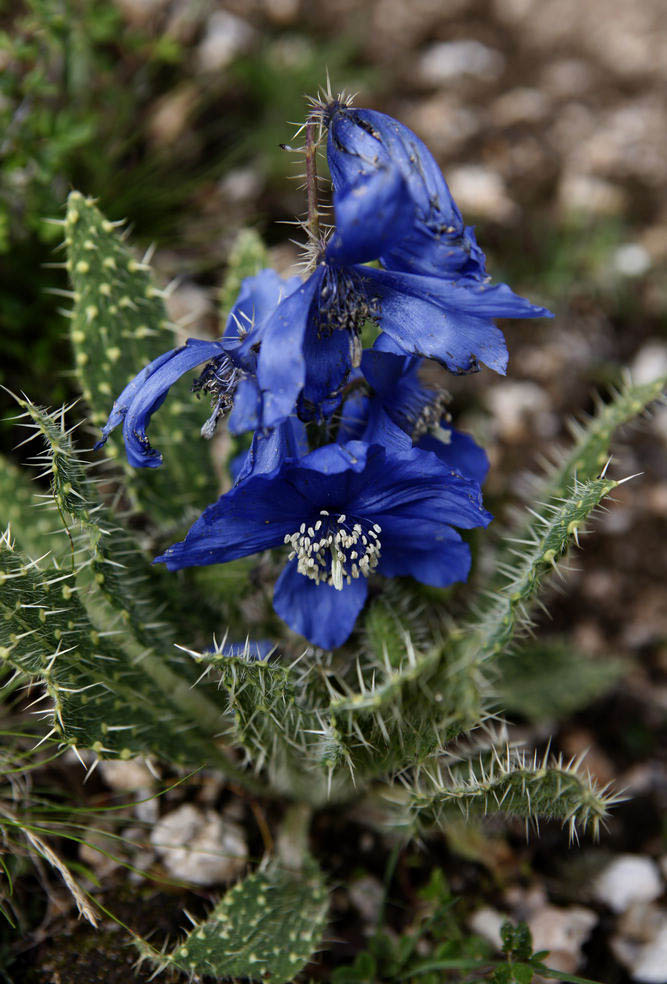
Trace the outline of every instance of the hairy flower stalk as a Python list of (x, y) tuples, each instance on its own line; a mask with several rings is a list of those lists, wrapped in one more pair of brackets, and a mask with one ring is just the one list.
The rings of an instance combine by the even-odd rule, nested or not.
[(316, 129), (320, 130), (319, 125), (315, 119), (311, 117), (306, 124), (305, 133), (305, 167), (307, 202), (307, 222), (309, 237), (312, 243), (316, 244), (320, 243), (320, 219), (318, 205), (318, 182), (316, 158), (319, 140), (316, 136)]

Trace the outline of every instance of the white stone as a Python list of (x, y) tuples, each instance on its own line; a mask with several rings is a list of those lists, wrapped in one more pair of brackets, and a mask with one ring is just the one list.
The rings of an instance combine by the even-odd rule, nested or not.
[(614, 253), (612, 257), (612, 264), (615, 270), (620, 274), (627, 277), (643, 276), (651, 267), (651, 259), (650, 255), (645, 247), (639, 243), (626, 243), (619, 247)]
[(590, 175), (567, 172), (563, 174), (559, 187), (559, 198), (561, 206), (568, 212), (608, 216), (617, 215), (623, 210), (625, 203), (625, 196), (623, 191), (618, 185)]
[(104, 760), (100, 762), (100, 772), (106, 784), (114, 790), (125, 791), (150, 790), (155, 782), (153, 776), (141, 758), (135, 758), (127, 760)]
[(500, 436), (508, 441), (519, 441), (532, 433), (544, 437), (553, 437), (559, 425), (552, 412), (548, 395), (544, 389), (532, 382), (506, 381), (488, 388), (485, 398), (493, 417), (493, 422)]
[(420, 58), (418, 72), (424, 82), (436, 86), (464, 75), (487, 79), (494, 79), (500, 76), (505, 66), (504, 56), (498, 51), (487, 46), (476, 40), (458, 40), (446, 42), (439, 42), (429, 46)]
[(629, 854), (617, 857), (603, 870), (593, 884), (594, 897), (618, 913), (623, 913), (635, 903), (652, 901), (661, 895), (663, 887), (658, 866), (650, 857)]
[(545, 117), (550, 106), (544, 94), (539, 89), (528, 87), (518, 87), (505, 92), (493, 101), (490, 110), (491, 119), (498, 126), (512, 126), (523, 123), (536, 123)]
[(167, 6), (168, 0), (115, 0), (115, 4), (121, 11), (123, 15), (129, 23), (139, 26), (144, 26)]
[(212, 810), (202, 811), (190, 804), (185, 804), (160, 819), (151, 834), (151, 842), (161, 857), (166, 868), (174, 878), (203, 886), (232, 881), (245, 870), (248, 852), (244, 829), (232, 821), (224, 820)]
[(300, 4), (298, 0), (263, 0), (263, 5), (264, 11), (270, 20), (277, 24), (284, 25), (292, 23), (298, 17)]
[(632, 363), (631, 370), (633, 381), (638, 384), (644, 384), (652, 382), (667, 374), (667, 343), (652, 338), (642, 346)]
[(230, 170), (220, 182), (219, 186), (222, 194), (232, 202), (248, 201), (258, 196), (264, 185), (264, 177), (261, 172), (248, 166)]
[(350, 900), (367, 923), (374, 926), (378, 919), (385, 895), (384, 887), (378, 879), (369, 875), (364, 875), (354, 880), (348, 887), (348, 893)]
[(475, 912), (470, 919), (469, 924), (473, 932), (480, 936), (499, 950), (502, 946), (502, 941), (500, 931), (503, 924), (507, 921), (508, 917), (489, 907), (483, 907)]
[(547, 904), (529, 918), (528, 923), (533, 939), (534, 950), (550, 950), (549, 967), (569, 973), (575, 972), (582, 960), (581, 946), (585, 943), (598, 920), (597, 914), (591, 910), (580, 906), (561, 908)]
[(200, 70), (206, 72), (219, 72), (228, 66), (235, 57), (248, 50), (254, 39), (255, 33), (252, 27), (244, 20), (226, 11), (218, 9), (213, 12), (208, 19), (205, 34), (197, 49), (196, 56)]
[(503, 222), (514, 218), (518, 212), (518, 207), (508, 196), (503, 180), (497, 172), (481, 165), (464, 165), (448, 171), (448, 182), (453, 195), (463, 213), (469, 212), (476, 215)]
[(627, 968), (632, 978), (642, 984), (667, 984), (667, 912), (652, 904), (639, 904), (634, 906), (620, 918), (617, 931), (611, 940), (611, 948), (617, 960)]
[(635, 965), (631, 970), (633, 979), (644, 984), (665, 984), (667, 980), (667, 917), (663, 923), (662, 927), (654, 939), (642, 947)]

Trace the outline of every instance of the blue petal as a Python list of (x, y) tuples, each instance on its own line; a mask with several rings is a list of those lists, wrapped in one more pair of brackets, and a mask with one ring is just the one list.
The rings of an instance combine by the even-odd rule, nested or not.
[(184, 347), (166, 352), (147, 366), (131, 381), (116, 401), (108, 421), (103, 430), (103, 436), (95, 447), (100, 447), (114, 428), (123, 420), (123, 434), (129, 463), (135, 467), (158, 467), (162, 462), (162, 455), (150, 446), (146, 433), (151, 416), (162, 404), (170, 388), (183, 374), (204, 362), (226, 353), (227, 346), (223, 341), (209, 342), (190, 338)]
[[(436, 587), (446, 587), (458, 581), (466, 581), (471, 564), (469, 547), (453, 529), (425, 519), (420, 523), (414, 520), (410, 528), (398, 524), (394, 526), (388, 523), (380, 535), (383, 549), (378, 572), (388, 577), (410, 576), (425, 584)], [(385, 549), (385, 541), (390, 541), (390, 549)]]
[(228, 470), (233, 483), (236, 484), (243, 473), (246, 462), (249, 454), (249, 449), (238, 453), (228, 460), (227, 465)]
[(274, 607), (279, 616), (295, 631), (320, 648), (331, 650), (343, 644), (349, 636), (366, 599), (368, 586), (365, 578), (354, 579), (340, 590), (323, 583), (318, 584), (298, 572), (296, 558), (287, 564), (276, 584), (274, 594)]
[(366, 424), (361, 436), (363, 440), (373, 445), (380, 445), (388, 451), (400, 454), (410, 450), (413, 445), (412, 438), (405, 430), (392, 420), (384, 408), (380, 400), (376, 398), (370, 401)]
[(538, 317), (553, 316), (546, 309), (536, 306), (516, 295), (504, 284), (492, 285), (466, 279), (451, 282), (440, 279), (357, 266), (368, 295), (381, 301), (380, 323), (383, 331), (390, 335), (405, 352), (419, 354), (437, 359), (454, 372), (467, 372), (475, 369), (479, 361), (501, 373), (506, 371), (507, 351), (503, 335), (490, 319), (494, 317)]
[(151, 375), (152, 375), (166, 363), (170, 361), (180, 349), (172, 349), (160, 355), (140, 371), (128, 384), (114, 402), (112, 410), (102, 432), (102, 438), (93, 446), (96, 451), (105, 444), (110, 434), (123, 420), (132, 401)]
[(249, 372), (256, 372), (257, 354), (255, 347), (261, 340), (264, 327), (282, 299), (289, 295), (300, 286), (301, 282), (298, 277), (283, 279), (272, 268), (266, 268), (254, 276), (245, 278), (242, 282), (238, 297), (228, 317), (224, 335), (225, 339), (238, 342), (235, 353), (238, 364)]
[[(351, 388), (340, 409), (340, 420), (336, 437), (338, 443), (343, 444), (350, 441), (361, 439), (367, 425), (370, 400), (365, 388), (357, 384)], [(350, 375), (350, 383), (363, 380), (361, 369), (354, 369)]]
[(368, 174), (372, 169), (386, 169), (389, 163), (399, 169), (415, 209), (415, 220), (390, 242), (380, 255), (385, 268), (438, 276), (462, 274), (478, 277), (485, 277), (485, 259), (476, 242), (473, 230), (464, 226), (461, 215), (437, 163), (424, 143), (408, 128), (391, 117), (373, 110), (339, 107), (331, 116), (328, 146), (328, 158), (334, 184), (352, 183), (358, 173)]
[(233, 475), (235, 484), (244, 481), (251, 475), (273, 472), (280, 467), (284, 461), (297, 460), (308, 454), (308, 443), (304, 424), (293, 416), (269, 432), (255, 431), (251, 446)]
[[(383, 448), (372, 446), (367, 452), (367, 465), (363, 477), (364, 481), (348, 507), (349, 512), (377, 520), (384, 529), (391, 516), (392, 528), (397, 523), (408, 528), (413, 521), (420, 522), (435, 516), (439, 524), (467, 528), (488, 525), (492, 517), (483, 507), (479, 485), (449, 469), (432, 454), (416, 448), (408, 449), (399, 455), (388, 453)], [(383, 555), (386, 547), (384, 532), (381, 536)]]
[(146, 432), (152, 415), (163, 403), (171, 386), (185, 373), (205, 361), (225, 353), (225, 345), (221, 342), (208, 342), (190, 338), (185, 346), (175, 352), (170, 360), (162, 364), (158, 370), (150, 375), (134, 397), (126, 412), (123, 424), (123, 435), (128, 461), (133, 467), (158, 467), (162, 462), (162, 454), (151, 447)]
[(309, 278), (281, 302), (265, 324), (257, 367), (257, 376), (263, 399), (263, 427), (275, 426), (291, 414), (304, 384), (306, 375), (306, 363), (303, 351), (304, 341), (313, 303), (322, 283), (325, 267), (321, 264)]
[[(365, 351), (362, 358), (362, 369), (377, 398), (390, 418), (409, 435), (413, 435), (417, 426), (423, 420), (425, 412), (435, 404), (441, 394), (437, 388), (428, 386), (419, 375), (425, 361), (418, 357), (395, 354), (375, 346), (373, 349)], [(387, 336), (383, 333), (379, 338), (384, 340)]]
[(311, 318), (304, 336), (303, 352), (306, 368), (302, 397), (315, 412), (308, 413), (307, 407), (305, 416), (317, 418), (329, 416), (341, 400), (336, 395), (349, 373), (351, 364), (351, 338), (349, 332), (343, 329), (335, 329), (328, 333), (318, 334), (316, 320)]
[(334, 181), (334, 201), (335, 229), (326, 251), (327, 262), (347, 265), (375, 260), (394, 244), (407, 236), (414, 221), (415, 207), (408, 194), (403, 176), (397, 168), (390, 165), (381, 167), (371, 174), (359, 176), (355, 182), (338, 187)]
[(474, 440), (471, 436), (452, 428), (443, 422), (443, 429), (448, 430), (450, 437), (447, 443), (430, 434), (425, 435), (417, 443), (418, 448), (434, 453), (441, 461), (464, 476), (473, 479), (481, 486), (485, 480), (489, 467), (489, 462), (485, 451)]
[(170, 570), (193, 566), (202, 566), (226, 562), (283, 544), (285, 535), (293, 533), (310, 514), (313, 508), (300, 491), (288, 482), (277, 481), (275, 473), (257, 474), (238, 484), (207, 508), (191, 527), (184, 541), (171, 546), (154, 562), (164, 562)]
[(246, 376), (239, 381), (234, 398), (234, 404), (228, 420), (228, 431), (234, 435), (254, 430), (258, 427), (261, 413), (261, 396), (256, 378), (252, 376)]

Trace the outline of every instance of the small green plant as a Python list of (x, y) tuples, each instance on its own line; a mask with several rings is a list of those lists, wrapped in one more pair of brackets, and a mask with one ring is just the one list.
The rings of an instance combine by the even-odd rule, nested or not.
[(383, 926), (379, 926), (365, 949), (357, 955), (353, 963), (337, 968), (332, 975), (332, 984), (378, 984), (383, 981), (416, 984), (437, 984), (444, 980), (462, 980), (495, 984), (528, 984), (540, 978), (550, 978), (574, 984), (593, 984), (582, 979), (548, 967), (546, 951), (534, 952), (530, 930), (525, 923), (514, 924), (508, 921), (501, 926), (502, 958), (495, 954), (489, 943), (469, 932), (463, 922), (462, 901), (452, 894), (441, 870), (434, 869), (427, 885), (419, 892), (419, 909), (411, 925), (398, 937)]
[[(475, 332), (481, 337), (479, 358), (502, 370), (504, 343), (487, 310), (548, 313), (480, 277), (442, 284), (434, 277), (382, 268), (331, 258), (346, 246), (334, 234), (321, 239), (314, 167), (317, 127), (336, 117), (357, 124), (344, 99), (316, 103), (305, 129), (313, 273), (304, 283), (284, 282), (262, 267), (264, 251), (256, 236), (245, 234), (233, 251), (223, 296), (227, 306), (242, 286), (222, 339), (176, 345), (147, 259), (133, 255), (121, 226), (105, 218), (92, 199), (72, 191), (63, 225), (71, 292), (70, 331), (77, 376), (92, 421), (108, 440), (106, 460), (78, 449), (69, 407), (50, 413), (21, 393), (15, 397), (44, 491), (34, 494), (23, 472), (8, 466), (0, 474), (0, 495), (9, 524), (0, 541), (0, 658), (8, 674), (43, 691), (48, 740), (103, 758), (157, 757), (185, 768), (214, 767), (248, 793), (286, 804), (276, 851), (229, 891), (181, 942), (161, 947), (134, 934), (140, 961), (192, 975), (290, 982), (321, 948), (327, 922), (328, 889), (309, 837), (313, 815), (334, 803), (342, 811), (368, 799), (405, 840), (448, 825), (450, 818), (498, 812), (535, 824), (543, 817), (595, 837), (615, 798), (575, 763), (508, 747), (489, 725), (541, 594), (598, 508), (623, 482), (609, 474), (610, 445), (615, 431), (661, 397), (666, 380), (639, 386), (626, 379), (591, 418), (573, 428), (573, 441), (535, 483), (535, 501), (496, 552), (489, 576), (478, 575), (468, 612), (454, 622), (441, 603), (443, 576), (430, 553), (449, 549), (451, 561), (467, 577), (469, 546), (447, 522), (469, 529), (488, 523), (476, 477), (482, 453), (471, 440), (449, 429), (442, 394), (432, 392), (407, 431), (380, 417), (393, 449), (358, 434), (359, 394), (389, 419), (395, 397), (424, 353), (362, 348), (371, 324), (377, 326), (383, 297), (391, 314), (427, 280), (422, 306), (446, 289), (447, 352), (430, 354), (459, 373), (477, 367)], [(505, 929), (505, 961), (495, 962), (452, 926), (452, 900), (444, 884), (433, 880), (426, 894), (432, 913), (396, 946), (380, 934), (343, 980), (426, 978), (443, 970), (476, 972), (497, 984), (528, 984), (536, 973), (550, 976), (523, 928)], [(384, 250), (390, 233), (424, 232), (411, 195), (412, 157), (405, 174), (373, 158), (369, 182), (337, 200), (339, 226), (351, 220), (355, 255), (368, 250), (367, 227), (357, 217), (379, 194), (384, 210), (373, 210), (372, 222), (386, 223), (387, 208), (409, 210), (381, 230)], [(255, 431), (251, 444), (195, 441), (197, 430), (210, 437), (223, 412), (242, 403)], [(341, 404), (328, 415), (316, 406), (309, 360), (326, 375), (343, 368), (342, 381), (326, 384)], [(178, 377), (206, 360), (193, 389), (211, 398), (210, 413), (181, 386), (155, 418), (150, 443), (145, 429)], [(471, 232), (451, 226), (430, 247), (477, 262)], [(524, 651), (520, 678), (525, 693), (544, 686), (544, 667)], [(342, 492), (357, 510), (351, 519), (328, 496), (340, 474), (349, 476)], [(295, 488), (302, 502), (317, 494), (318, 520), (296, 521)], [(173, 542), (228, 481), (226, 464), (236, 483), (197, 520), (183, 542)], [(379, 365), (387, 358), (404, 360), (385, 397)], [(387, 125), (375, 113), (354, 135), (364, 145)], [(110, 432), (122, 422), (124, 444), (138, 470), (117, 467), (122, 445)], [(436, 942), (432, 962), (416, 961), (417, 941), (426, 935)], [(447, 458), (463, 446), (474, 459), (470, 474)], [(390, 345), (404, 344), (414, 323), (400, 318)], [(298, 614), (269, 593), (277, 578), (293, 601)], [(412, 536), (414, 524), (432, 520), (431, 537)], [(293, 549), (286, 568), (275, 549), (284, 543)], [(264, 290), (277, 293), (263, 321)], [(150, 563), (159, 550), (170, 572)], [(589, 695), (609, 678), (588, 681)], [(450, 317), (470, 334), (450, 330)], [(211, 560), (232, 562), (210, 571)], [(373, 580), (376, 568), (392, 581)], [(353, 611), (340, 605), (353, 594)]]

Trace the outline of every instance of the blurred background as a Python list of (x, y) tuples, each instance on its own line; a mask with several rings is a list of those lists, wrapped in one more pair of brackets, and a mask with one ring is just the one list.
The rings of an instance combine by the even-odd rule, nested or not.
[[(614, 383), (624, 365), (641, 381), (667, 373), (667, 8), (662, 0), (600, 0), (229, 0), (12, 0), (0, 7), (0, 382), (52, 407), (75, 396), (64, 315), (66, 281), (58, 264), (59, 219), (71, 187), (95, 197), (110, 219), (129, 219), (135, 244), (156, 246), (154, 264), (162, 281), (178, 280), (169, 302), (170, 316), (196, 334), (216, 333), (226, 256), (239, 228), (253, 226), (267, 239), (275, 267), (286, 272), (299, 257), (284, 221), (304, 212), (294, 157), (280, 149), (304, 115), (306, 94), (314, 94), (329, 72), (334, 88), (358, 93), (356, 104), (388, 112), (415, 130), (435, 153), (467, 222), (474, 223), (492, 276), (556, 312), (555, 321), (506, 323), (511, 365), (505, 381), (486, 371), (452, 384), (459, 418), (487, 446), (492, 463), (486, 498), (500, 516), (520, 494), (522, 474), (565, 435), (567, 418), (593, 410), (593, 392)], [(587, 903), (588, 864), (622, 852), (663, 859), (667, 770), (664, 758), (667, 652), (667, 409), (662, 407), (620, 444), (613, 474), (643, 474), (620, 489), (614, 507), (602, 516), (541, 628), (545, 661), (554, 645), (598, 659), (621, 659), (624, 673), (610, 693), (556, 725), (519, 712), (517, 721), (532, 740), (556, 730), (555, 747), (569, 755), (589, 749), (588, 765), (603, 783), (614, 778), (632, 799), (617, 809), (600, 847), (572, 851), (558, 828), (530, 846), (502, 849), (492, 864), (526, 893), (531, 882), (563, 903)], [(593, 970), (616, 982), (630, 979), (632, 942), (643, 932), (597, 912), (588, 952)], [(12, 400), (0, 392), (0, 445), (8, 454), (18, 441), (8, 422)], [(667, 948), (667, 919), (653, 900), (639, 927), (655, 923)], [(474, 849), (461, 833), (460, 855), (474, 857)]]

